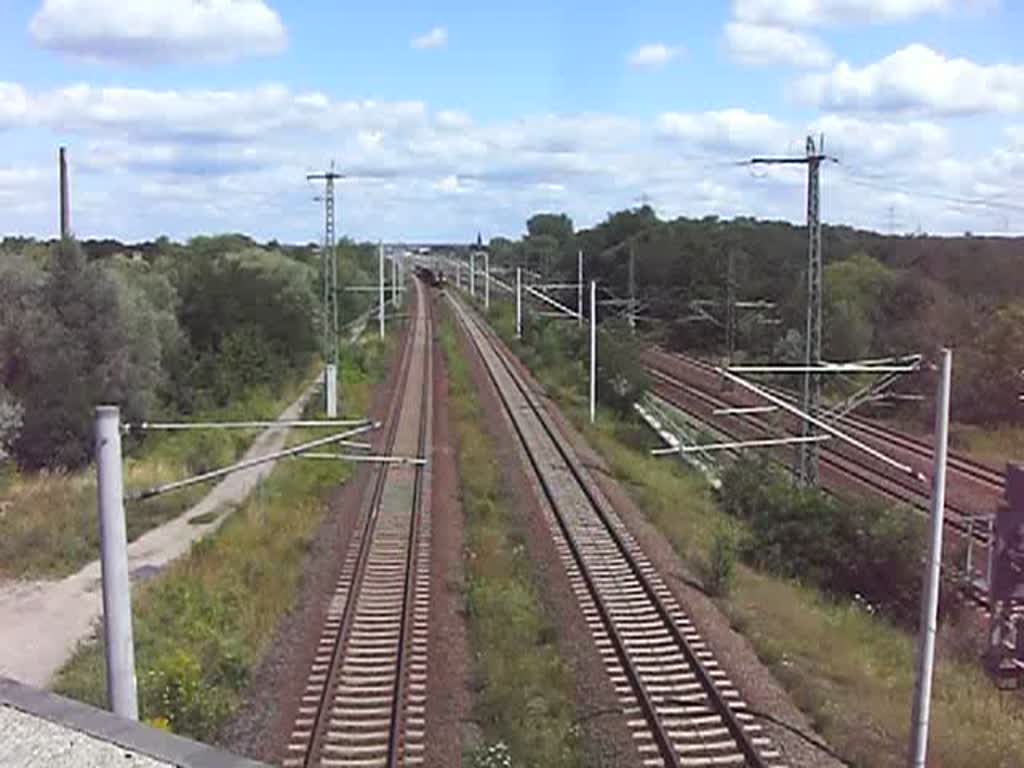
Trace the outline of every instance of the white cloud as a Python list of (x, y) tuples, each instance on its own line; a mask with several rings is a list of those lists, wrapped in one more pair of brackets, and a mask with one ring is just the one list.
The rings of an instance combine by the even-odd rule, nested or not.
[(630, 66), (637, 68), (660, 68), (679, 56), (681, 52), (681, 48), (668, 46), (662, 43), (654, 43), (641, 46), (628, 55), (627, 61)]
[[(472, 239), (480, 229), (486, 235), (519, 232), (529, 214), (558, 205), (583, 227), (648, 193), (664, 215), (749, 215), (801, 221), (804, 208), (805, 168), (771, 169), (755, 176), (733, 162), (758, 154), (801, 154), (806, 128), (825, 132), (828, 151), (844, 162), (827, 170), (823, 202), (829, 221), (885, 227), (889, 200), (908, 221), (910, 206), (893, 195), (871, 194), (843, 178), (845, 173), (879, 174), (897, 186), (955, 195), (1007, 195), (1024, 170), (1020, 131), (1007, 130), (1002, 148), (973, 157), (950, 128), (921, 119), (883, 120), (840, 113), (825, 115), (808, 125), (785, 122), (771, 115), (736, 109), (689, 113), (667, 113), (653, 120), (603, 113), (526, 115), (501, 121), (481, 121), (470, 114), (431, 109), (422, 102), (343, 101), (321, 92), (297, 93), (277, 85), (232, 91), (112, 89), (81, 85), (42, 91), (1, 83), (0, 120), (28, 167), (50, 168), (56, 138), (70, 146), (76, 201), (75, 229), (84, 236), (148, 237), (164, 232), (180, 237), (203, 231), (243, 230), (265, 238), (315, 240), (321, 223), (304, 176), (336, 156), (346, 177), (338, 187), (342, 231), (355, 237)], [(39, 176), (0, 175), (0, 192), (25, 184), (17, 210), (0, 204), (0, 230), (51, 233), (56, 216), (47, 172)], [(974, 211), (950, 215), (942, 202), (917, 200), (912, 214), (929, 230), (993, 229), (993, 222)], [(38, 149), (21, 150), (29, 136), (38, 138)]]
[(809, 75), (798, 81), (795, 90), (797, 97), (810, 104), (834, 110), (893, 112), (924, 112), (943, 115), (961, 115), (988, 112), (1024, 112), (1024, 66), (1008, 65), (982, 65), (963, 58), (950, 59), (924, 45), (913, 44), (858, 70), (843, 60), (828, 73)]
[(703, 147), (723, 151), (770, 150), (784, 146), (792, 133), (782, 122), (766, 114), (751, 113), (741, 108), (699, 113), (664, 113), (658, 120), (659, 129), (663, 136), (694, 143)]
[(411, 42), (411, 47), (415, 49), (433, 49), (446, 47), (448, 43), (448, 33), (446, 27), (435, 27), (425, 34), (414, 38)]
[(951, 145), (947, 128), (932, 122), (920, 120), (896, 122), (869, 120), (842, 115), (826, 115), (812, 122), (810, 129), (813, 133), (825, 133), (827, 154), (838, 157), (843, 164), (885, 163), (892, 173), (904, 168), (920, 169), (925, 165), (941, 160), (949, 155)]
[(233, 59), (248, 55), (265, 56), (282, 52), (287, 44), (286, 31), (278, 15), (262, 0), (164, 0), (154, 1), (92, 0), (45, 0), (30, 22), (29, 29), (36, 43), (48, 49), (89, 59), (109, 61), (145, 62)]
[(791, 27), (859, 23), (884, 23), (902, 21), (921, 15), (949, 10), (953, 4), (953, 0), (733, 0), (733, 14), (736, 19), (753, 24)]
[(460, 183), (459, 177), (454, 174), (450, 174), (437, 181), (433, 186), (434, 189), (445, 194), (456, 194), (463, 191), (463, 187)]
[(830, 63), (832, 59), (831, 51), (819, 39), (782, 27), (742, 22), (729, 22), (725, 29), (725, 38), (727, 47), (732, 56), (743, 63), (752, 65), (787, 64), (802, 67), (821, 67)]

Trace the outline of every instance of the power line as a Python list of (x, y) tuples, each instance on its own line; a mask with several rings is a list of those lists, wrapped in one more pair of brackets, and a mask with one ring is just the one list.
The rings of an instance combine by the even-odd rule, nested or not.
[(991, 208), (997, 208), (1024, 214), (1024, 206), (984, 197), (966, 197), (951, 195), (919, 188), (913, 189), (877, 179), (868, 174), (860, 173), (846, 165), (843, 166), (847, 181), (858, 186), (915, 197), (926, 198), (961, 206)]

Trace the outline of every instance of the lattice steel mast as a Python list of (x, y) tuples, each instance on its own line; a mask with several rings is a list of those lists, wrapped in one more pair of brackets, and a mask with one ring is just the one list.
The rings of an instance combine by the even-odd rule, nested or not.
[[(807, 212), (808, 244), (808, 296), (805, 335), (805, 371), (803, 380), (802, 407), (804, 412), (814, 416), (819, 411), (821, 391), (820, 375), (810, 369), (821, 364), (822, 332), (822, 262), (820, 204), (820, 164), (827, 157), (823, 154), (824, 140), (823, 135), (817, 144), (812, 136), (808, 136), (805, 156), (798, 158), (753, 158), (750, 164), (806, 164), (808, 169)], [(816, 485), (818, 480), (817, 443), (811, 441), (800, 444), (798, 479), (803, 485)], [(816, 431), (812, 423), (804, 418), (801, 433), (804, 437), (813, 436)]]
[(335, 228), (335, 180), (343, 178), (343, 174), (335, 172), (333, 160), (330, 169), (322, 173), (306, 174), (307, 181), (322, 180), (326, 183), (323, 197), (325, 220), (322, 258), (324, 325), (324, 358), (328, 367), (326, 386), (328, 417), (336, 416), (335, 377), (338, 363), (339, 322), (336, 239)]

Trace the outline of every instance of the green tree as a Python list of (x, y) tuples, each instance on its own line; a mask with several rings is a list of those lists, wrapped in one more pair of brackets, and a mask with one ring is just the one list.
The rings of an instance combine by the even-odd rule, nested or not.
[(826, 265), (823, 276), (824, 292), (823, 308), (824, 322), (828, 332), (824, 334), (824, 357), (835, 360), (852, 360), (865, 358), (875, 346), (875, 331), (886, 301), (896, 281), (896, 273), (874, 258), (862, 252), (858, 252), (843, 260)]

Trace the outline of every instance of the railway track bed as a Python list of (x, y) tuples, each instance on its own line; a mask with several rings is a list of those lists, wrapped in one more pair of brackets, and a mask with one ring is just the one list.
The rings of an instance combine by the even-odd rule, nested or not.
[[(422, 765), (426, 747), (427, 654), (430, 600), (430, 465), (403, 464), (380, 467), (368, 488), (361, 515), (346, 551), (308, 673), (282, 763), (287, 768), (318, 766), (360, 768)], [(431, 448), (432, 331), (429, 302), (417, 281), (416, 311), (401, 361), (397, 387), (380, 447), (385, 452), (408, 456), (428, 456)]]
[(650, 560), (585, 469), (493, 334), (457, 300), (453, 300), (454, 311), (474, 347), (512, 426), (520, 453), (537, 488), (541, 510), (563, 567), (618, 698), (618, 713), (630, 730), (641, 766), (783, 766), (787, 762), (766, 734)]

